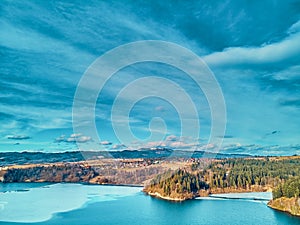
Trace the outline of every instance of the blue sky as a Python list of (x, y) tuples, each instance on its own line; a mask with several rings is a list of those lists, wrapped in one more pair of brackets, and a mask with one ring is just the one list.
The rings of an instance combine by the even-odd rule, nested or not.
[[(294, 1), (169, 1), (4, 1), (0, 2), (0, 145), (0, 151), (63, 151), (76, 149), (75, 140), (79, 141), (85, 149), (115, 149), (163, 146), (175, 148), (184, 148), (210, 146), (211, 113), (209, 105), (204, 95), (187, 75), (173, 67), (153, 62), (137, 64), (124, 68), (115, 74), (106, 84), (98, 98), (95, 110), (95, 121), (102, 143), (84, 131), (74, 133), (72, 123), (72, 105), (77, 86), (86, 69), (100, 56), (111, 49), (130, 42), (148, 40), (159, 40), (172, 42), (189, 49), (201, 57), (207, 64), (216, 78), (223, 92), (227, 113), (227, 124), (223, 144), (224, 150), (235, 152), (257, 152), (285, 154), (299, 153), (300, 123), (300, 1)], [(132, 131), (139, 141), (131, 140), (124, 143), (117, 138), (112, 127), (111, 113), (114, 100), (123, 87), (135, 80), (149, 75), (161, 77), (176, 83), (186, 91), (196, 106), (200, 123), (200, 140), (187, 136), (181, 137), (180, 128), (180, 113), (167, 101), (156, 97), (142, 99), (133, 106), (129, 115), (118, 115), (130, 124)], [(159, 135), (149, 139), (149, 123)], [(144, 87), (151, 88), (151, 83)], [(123, 98), (124, 103), (130, 99)]]

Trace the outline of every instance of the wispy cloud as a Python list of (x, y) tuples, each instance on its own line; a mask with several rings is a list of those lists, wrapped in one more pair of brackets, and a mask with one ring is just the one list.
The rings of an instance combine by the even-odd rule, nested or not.
[(32, 137), (25, 135), (11, 135), (7, 136), (7, 139), (20, 140), (24, 140), (29, 139)]
[(122, 150), (128, 148), (126, 145), (122, 144), (116, 144), (112, 145), (111, 149), (116, 150)]
[(174, 135), (169, 135), (164, 138), (164, 140), (158, 141), (141, 142), (137, 142), (132, 144), (132, 148), (139, 149), (149, 148), (150, 149), (162, 148), (177, 149), (186, 149), (191, 150), (202, 149), (203, 145), (205, 144), (201, 144), (195, 140), (191, 137), (181, 137)]
[[(258, 47), (235, 47), (227, 48), (221, 52), (216, 52), (211, 54), (204, 57), (204, 59), (210, 66), (215, 67), (240, 67), (245, 68), (250, 67), (254, 65), (264, 65), (273, 64), (277, 63), (277, 67), (285, 67), (287, 64), (296, 65), (298, 64), (300, 57), (299, 53), (300, 51), (300, 47), (298, 43), (300, 42), (300, 33), (298, 29), (296, 34), (294, 33), (287, 37), (282, 40), (282, 41), (270, 44), (266, 44), (262, 46)], [(280, 65), (280, 63), (284, 63), (284, 65)]]
[(103, 141), (101, 141), (100, 144), (103, 145), (112, 145), (112, 142), (105, 140)]
[(81, 143), (85, 143), (93, 140), (92, 139), (92, 138), (79, 133), (75, 133), (73, 134), (72, 134), (68, 137), (67, 137), (64, 135), (62, 135), (56, 138), (55, 141), (58, 142), (77, 143), (75, 142)]

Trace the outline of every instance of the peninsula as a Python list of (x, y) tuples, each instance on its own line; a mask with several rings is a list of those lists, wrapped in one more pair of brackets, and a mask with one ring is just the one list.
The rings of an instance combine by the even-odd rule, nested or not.
[(273, 199), (267, 204), (271, 208), (289, 213), (296, 216), (300, 216), (300, 158), (296, 156), (292, 157), (276, 157), (254, 158), (214, 160), (210, 165), (204, 166), (199, 163), (193, 163), (190, 168), (175, 170), (177, 171), (168, 171), (163, 174), (158, 175), (149, 185), (144, 188), (144, 192), (152, 196), (173, 201), (182, 201), (201, 196), (207, 196), (211, 194), (222, 193), (269, 191), (273, 191)]

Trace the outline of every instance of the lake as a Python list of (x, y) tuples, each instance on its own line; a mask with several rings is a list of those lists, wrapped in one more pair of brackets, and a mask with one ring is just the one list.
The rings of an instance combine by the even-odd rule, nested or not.
[[(228, 224), (232, 225), (239, 224), (273, 224), (300, 224), (300, 218), (295, 217), (268, 208), (266, 199), (270, 198), (270, 193), (237, 194), (221, 196), (227, 199), (220, 198), (220, 196), (209, 198), (201, 198), (180, 203), (168, 202), (163, 200), (152, 198), (143, 194), (140, 187), (107, 186), (95, 185), (69, 184), (43, 184), (26, 183), (22, 184), (0, 184), (0, 225), (25, 224), (35, 224), (54, 225), (71, 224), (75, 225), (112, 224), (186, 224)], [(263, 200), (253, 200), (253, 198), (258, 199)], [(237, 199), (228, 199), (232, 197)]]

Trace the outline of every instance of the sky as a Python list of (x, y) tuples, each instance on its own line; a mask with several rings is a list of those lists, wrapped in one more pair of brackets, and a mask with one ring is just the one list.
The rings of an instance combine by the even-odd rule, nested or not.
[[(221, 150), (234, 153), (267, 154), (300, 154), (300, 1), (292, 0), (280, 1), (153, 1), (14, 1), (2, 0), (0, 7), (0, 151), (41, 151), (54, 152), (80, 149), (89, 150), (108, 150), (164, 147), (176, 149), (212, 149), (222, 141)], [(98, 59), (109, 51), (129, 43), (150, 40), (161, 41), (174, 44), (192, 52), (203, 60), (202, 68), (209, 68), (209, 74), (198, 72), (204, 87), (199, 87), (188, 73), (173, 66), (155, 60), (128, 65), (115, 72), (100, 88), (101, 77), (105, 71), (98, 67), (96, 77), (83, 87), (86, 100), (79, 106), (93, 116), (88, 118), (93, 121), (97, 135), (89, 133), (93, 129), (87, 125), (73, 124), (74, 100), (83, 78)], [(155, 51), (150, 46), (122, 54), (109, 60), (109, 66), (128, 59), (130, 55), (147, 57), (157, 53), (163, 55), (166, 49)], [(222, 98), (214, 96), (209, 99), (205, 87), (211, 90), (215, 86), (214, 81), (220, 87)], [(192, 69), (194, 65), (179, 52), (171, 56)], [(212, 127), (216, 127), (221, 131), (212, 133)], [(96, 94), (96, 98), (88, 97), (90, 93)], [(199, 136), (195, 131), (199, 122)], [(224, 102), (226, 113), (220, 107)], [(225, 117), (226, 127), (220, 121)], [(127, 131), (121, 126), (130, 127)], [(217, 110), (212, 113), (214, 105)]]

